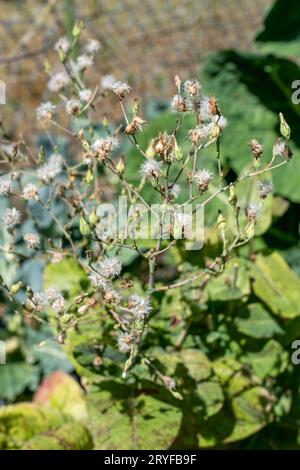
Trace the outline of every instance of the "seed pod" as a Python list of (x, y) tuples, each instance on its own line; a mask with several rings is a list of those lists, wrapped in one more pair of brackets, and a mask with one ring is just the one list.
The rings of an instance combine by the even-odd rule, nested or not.
[(255, 233), (255, 220), (252, 220), (248, 226), (246, 227), (245, 232), (247, 239), (250, 239), (254, 237)]
[(125, 168), (124, 159), (122, 158), (120, 158), (116, 166), (116, 169), (119, 174), (122, 174), (124, 172)]
[(83, 215), (81, 215), (80, 218), (79, 223), (79, 227), (80, 233), (84, 236), (88, 236), (91, 232), (90, 226), (89, 225), (86, 221)]
[(92, 227), (96, 225), (98, 221), (98, 219), (95, 208), (94, 208), (90, 215), (89, 216), (89, 222)]
[(280, 123), (280, 131), (282, 136), (288, 140), (290, 139), (291, 134), (291, 130), (284, 117), (282, 113), (279, 113)]
[(85, 178), (85, 181), (87, 184), (91, 184), (92, 183), (94, 179), (94, 175), (92, 170), (91, 169), (90, 167), (87, 171)]
[(234, 207), (236, 206), (237, 202), (237, 196), (235, 186), (232, 184), (230, 184), (229, 191), (229, 196), (228, 200), (230, 204)]
[(221, 211), (219, 211), (219, 214), (217, 220), (217, 224), (218, 228), (222, 231), (224, 231), (226, 227), (226, 220), (223, 215)]

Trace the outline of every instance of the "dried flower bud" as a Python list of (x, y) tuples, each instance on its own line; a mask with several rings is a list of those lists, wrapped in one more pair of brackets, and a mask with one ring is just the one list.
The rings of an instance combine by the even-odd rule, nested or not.
[(175, 75), (174, 78), (174, 83), (175, 85), (178, 89), (179, 91), (182, 83), (181, 79), (179, 75)]
[(211, 97), (209, 99), (210, 113), (213, 115), (218, 115), (220, 112), (218, 108), (216, 99), (214, 95), (211, 95)]
[(281, 156), (287, 160), (289, 160), (292, 158), (293, 154), (288, 144), (287, 143), (282, 141), (282, 139), (278, 138), (275, 143), (274, 147), (273, 148), (273, 152), (275, 156), (277, 155)]
[(146, 121), (141, 118), (137, 116), (133, 118), (132, 122), (128, 124), (125, 130), (125, 133), (129, 135), (131, 135), (135, 133), (139, 130), (141, 131), (142, 129), (142, 125), (146, 123)]
[(260, 158), (263, 152), (263, 146), (255, 139), (251, 139), (253, 140), (250, 140), (249, 144), (251, 148), (252, 153), (255, 159), (256, 157), (256, 159)]
[(186, 100), (180, 95), (178, 94), (174, 96), (171, 101), (171, 107), (175, 110), (179, 112), (185, 112), (189, 110), (189, 105), (188, 107)]
[(258, 187), (259, 193), (259, 197), (264, 200), (273, 190), (273, 186), (271, 181), (267, 180), (264, 180), (259, 182)]
[(258, 210), (258, 206), (255, 204), (249, 204), (245, 209), (245, 214), (249, 222), (255, 221), (257, 216)]
[(202, 87), (201, 86), (200, 82), (197, 80), (189, 80), (184, 83), (184, 89), (188, 96), (189, 95), (191, 97), (196, 97), (200, 95)]

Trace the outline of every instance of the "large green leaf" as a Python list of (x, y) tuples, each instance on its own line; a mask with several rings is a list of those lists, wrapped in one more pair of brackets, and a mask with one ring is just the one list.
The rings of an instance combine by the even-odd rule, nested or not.
[(86, 427), (82, 424), (77, 422), (75, 423), (67, 423), (57, 429), (48, 432), (44, 434), (38, 435), (29, 440), (23, 448), (23, 450), (89, 450), (93, 448), (93, 442), (90, 434)]
[(45, 432), (54, 429), (62, 424), (65, 419), (61, 413), (57, 410), (39, 406), (32, 403), (18, 403), (18, 404), (7, 406), (0, 409), (0, 449), (20, 449), (29, 439), (37, 434)]
[(66, 258), (58, 264), (50, 264), (46, 266), (44, 273), (44, 284), (45, 288), (52, 287), (54, 286), (58, 289), (62, 291), (67, 298), (72, 298), (77, 295), (86, 287), (87, 283), (87, 278), (84, 271), (75, 259), (71, 258)]
[(300, 38), (300, 4), (298, 0), (276, 0), (265, 18), (263, 30), (257, 35), (257, 40), (262, 41), (288, 41)]
[(142, 394), (130, 397), (130, 388), (114, 384), (114, 394), (107, 391), (100, 391), (92, 393), (88, 396), (89, 416), (90, 423), (89, 428), (93, 436), (95, 449), (106, 450), (153, 449), (157, 450), (168, 449), (178, 433), (182, 416), (181, 411), (177, 408), (169, 404), (160, 401), (150, 395)]
[(274, 340), (269, 340), (260, 352), (250, 353), (241, 358), (241, 362), (248, 364), (251, 366), (255, 374), (261, 379), (263, 379), (269, 376), (275, 377), (285, 370), (287, 366), (288, 362), (288, 352), (284, 350), (278, 342)]
[(282, 256), (279, 253), (275, 252), (268, 256), (258, 255), (255, 262), (251, 266), (251, 275), (254, 279), (253, 288), (256, 295), (269, 306), (273, 313), (283, 318), (291, 319), (300, 315), (300, 278), (291, 270)]
[(277, 334), (283, 334), (284, 331), (260, 303), (253, 303), (255, 304), (250, 304), (240, 312), (240, 316), (235, 319), (235, 323), (239, 332), (253, 338), (270, 338)]
[(37, 387), (39, 379), (39, 371), (37, 366), (31, 365), (24, 362), (15, 362), (2, 365), (0, 365), (0, 399), (5, 400), (12, 401), (27, 388), (30, 390), (35, 390)]
[(226, 301), (239, 299), (248, 296), (250, 293), (250, 285), (247, 262), (241, 258), (232, 258), (228, 264), (224, 272), (220, 276), (213, 278), (209, 284), (207, 289), (210, 300), (227, 302)]

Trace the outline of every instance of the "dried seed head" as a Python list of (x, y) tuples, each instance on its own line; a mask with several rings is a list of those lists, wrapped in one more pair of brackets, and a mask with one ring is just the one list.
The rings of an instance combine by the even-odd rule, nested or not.
[(78, 56), (75, 66), (75, 72), (84, 70), (87, 68), (92, 66), (93, 64), (93, 57), (89, 55), (85, 54)]
[(39, 200), (39, 196), (37, 188), (34, 184), (30, 183), (28, 183), (24, 188), (22, 193), (23, 197), (27, 200)]
[(249, 204), (245, 209), (245, 214), (249, 222), (255, 221), (257, 216), (258, 210), (259, 209), (257, 205), (255, 204)]
[(281, 140), (283, 139), (278, 138), (275, 143), (273, 150), (274, 155), (276, 155), (281, 156), (287, 160), (289, 160), (291, 159), (293, 154), (288, 144), (284, 141)]
[(109, 289), (106, 291), (105, 292), (103, 297), (105, 302), (109, 304), (119, 304), (121, 299), (119, 294), (118, 293), (118, 292), (113, 289)]
[(151, 303), (149, 299), (141, 296), (137, 294), (134, 294), (129, 297), (128, 302), (128, 307), (136, 318), (139, 319), (143, 319), (149, 315), (152, 309)]
[(36, 234), (30, 233), (28, 233), (24, 235), (24, 240), (26, 244), (27, 248), (31, 249), (35, 249), (39, 246), (40, 242), (39, 236)]
[(180, 95), (178, 94), (174, 96), (173, 97), (171, 101), (171, 107), (175, 110), (179, 112), (184, 112), (189, 111), (189, 107), (186, 100)]
[(105, 258), (97, 264), (97, 269), (102, 276), (107, 279), (112, 279), (120, 275), (122, 269), (122, 265), (120, 259), (116, 257), (112, 256), (114, 257), (107, 257)]
[(149, 159), (142, 164), (141, 169), (140, 171), (142, 176), (148, 178), (159, 178), (159, 177), (162, 173), (162, 162), (153, 159)]
[(60, 296), (53, 302), (52, 306), (53, 310), (57, 313), (62, 313), (64, 310), (66, 305), (65, 303), (65, 299), (61, 296)]
[(70, 84), (71, 80), (68, 74), (64, 71), (57, 73), (51, 77), (48, 83), (48, 89), (52, 92), (58, 92), (60, 91), (69, 84)]
[(67, 113), (73, 116), (75, 116), (79, 113), (81, 106), (81, 104), (79, 100), (72, 99), (72, 100), (67, 101), (66, 105), (66, 109)]
[(2, 179), (0, 182), (0, 195), (6, 195), (10, 193), (12, 189), (12, 185), (10, 180), (8, 179)]
[(273, 186), (271, 181), (267, 180), (263, 180), (258, 183), (259, 196), (261, 199), (265, 199), (273, 190)]
[(105, 139), (97, 139), (92, 145), (92, 150), (96, 153), (99, 158), (103, 160), (107, 158), (109, 155), (111, 153), (118, 147), (119, 143), (118, 139), (116, 137), (110, 136)]
[(79, 91), (79, 97), (81, 101), (85, 102), (89, 102), (93, 94), (91, 89), (84, 89)]
[(108, 90), (113, 90), (113, 87), (116, 82), (116, 80), (114, 76), (113, 75), (109, 75), (107, 74), (102, 77), (100, 81), (100, 85), (101, 89), (105, 91)]
[(123, 100), (128, 93), (130, 92), (131, 88), (126, 82), (118, 81), (117, 81), (112, 85), (112, 89), (113, 91), (117, 96), (120, 100)]
[(118, 346), (121, 352), (126, 352), (130, 351), (132, 343), (133, 343), (133, 336), (127, 333), (121, 333), (118, 338)]
[(263, 152), (263, 146), (255, 139), (253, 139), (249, 141), (249, 144), (251, 148), (252, 153), (255, 159), (260, 158)]
[(146, 123), (147, 122), (138, 116), (137, 116), (135, 117), (134, 117), (131, 123), (126, 126), (125, 132), (126, 134), (131, 135), (135, 133), (139, 130), (141, 131), (142, 129), (142, 125)]
[(45, 122), (46, 122), (52, 119), (53, 113), (55, 112), (56, 106), (54, 105), (49, 101), (43, 103), (37, 108), (36, 113), (37, 119), (42, 121)]
[(5, 212), (3, 218), (4, 223), (8, 228), (12, 228), (21, 223), (21, 212), (17, 209), (14, 207), (12, 208), (8, 208)]
[(205, 169), (197, 171), (194, 175), (194, 178), (196, 181), (198, 185), (199, 191), (202, 193), (206, 192), (212, 179), (212, 174), (209, 170)]
[(91, 39), (87, 45), (86, 48), (87, 53), (92, 55), (95, 54), (100, 51), (102, 47), (100, 41), (99, 41), (96, 39)]
[(198, 97), (201, 93), (202, 87), (199, 81), (197, 80), (189, 80), (184, 83), (184, 89), (187, 95), (191, 97)]
[(70, 48), (70, 43), (67, 37), (60, 37), (56, 43), (55, 42), (54, 49), (58, 52), (63, 52), (63, 54), (67, 54), (69, 52)]

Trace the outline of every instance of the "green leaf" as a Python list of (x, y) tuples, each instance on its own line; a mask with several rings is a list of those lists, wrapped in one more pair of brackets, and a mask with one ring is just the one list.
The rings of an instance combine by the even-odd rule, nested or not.
[(257, 39), (259, 41), (288, 41), (300, 38), (300, 5), (298, 0), (289, 0), (288, 2), (285, 0), (276, 0), (267, 15), (264, 22), (264, 29), (258, 34)]
[(217, 277), (212, 279), (207, 288), (209, 298), (213, 301), (226, 301), (239, 299), (248, 296), (250, 293), (250, 285), (247, 262), (241, 258), (232, 258), (224, 271), (224, 273)]
[(0, 365), (0, 397), (5, 400), (12, 401), (26, 389), (35, 390), (37, 387), (39, 379), (39, 371), (37, 366), (30, 365), (23, 362), (14, 362), (3, 365)]
[(281, 317), (290, 319), (297, 317), (300, 313), (300, 279), (289, 267), (283, 257), (279, 253), (275, 252), (268, 256), (258, 255), (254, 264), (252, 264), (251, 275), (254, 279), (253, 288), (256, 295), (269, 306), (273, 313)]
[(86, 287), (87, 283), (87, 279), (86, 275), (84, 271), (76, 260), (71, 258), (66, 258), (58, 264), (50, 264), (45, 268), (44, 275), (44, 285), (45, 289), (54, 286), (58, 288), (68, 299), (73, 297), (77, 295)]
[(270, 338), (277, 334), (283, 334), (284, 330), (280, 327), (272, 317), (260, 303), (253, 303), (255, 304), (250, 304), (240, 313), (244, 316), (240, 316), (235, 319), (235, 323), (239, 332), (253, 338)]
[(26, 441), (37, 434), (45, 432), (54, 429), (63, 423), (65, 419), (61, 413), (57, 410), (53, 410), (46, 407), (41, 407), (32, 403), (20, 403), (0, 408), (0, 449), (18, 449), (22, 447)]
[(42, 406), (48, 406), (60, 410), (61, 413), (76, 420), (85, 420), (87, 417), (87, 411), (83, 391), (77, 382), (70, 376), (61, 371), (56, 371), (44, 380), (37, 391), (34, 398), (34, 402)]
[(251, 366), (255, 374), (261, 379), (263, 379), (269, 376), (275, 377), (284, 371), (287, 366), (288, 362), (288, 352), (284, 350), (278, 342), (274, 340), (269, 340), (266, 344), (261, 351), (253, 353), (250, 352), (241, 358), (241, 362), (242, 362)]
[(86, 427), (80, 423), (76, 422), (77, 423), (68, 423), (50, 432), (36, 436), (29, 440), (23, 448), (23, 450), (89, 450), (93, 448), (93, 442), (90, 434)]
[(90, 423), (89, 428), (93, 436), (95, 449), (102, 450), (157, 449), (155, 450), (169, 449), (179, 430), (182, 416), (181, 411), (177, 408), (167, 403), (162, 402), (149, 395), (143, 394), (136, 396), (130, 396), (130, 392), (129, 387), (119, 386), (115, 383), (113, 387), (114, 394), (104, 391), (93, 392), (88, 396), (89, 416)]
[(165, 369), (166, 374), (176, 380), (176, 389), (184, 399), (182, 406), (194, 409), (196, 413), (206, 418), (218, 412), (222, 408), (224, 400), (223, 392), (217, 377), (213, 375), (212, 365), (206, 355), (201, 351), (194, 349), (188, 349), (178, 352), (170, 353), (156, 354), (156, 358), (161, 361)]

